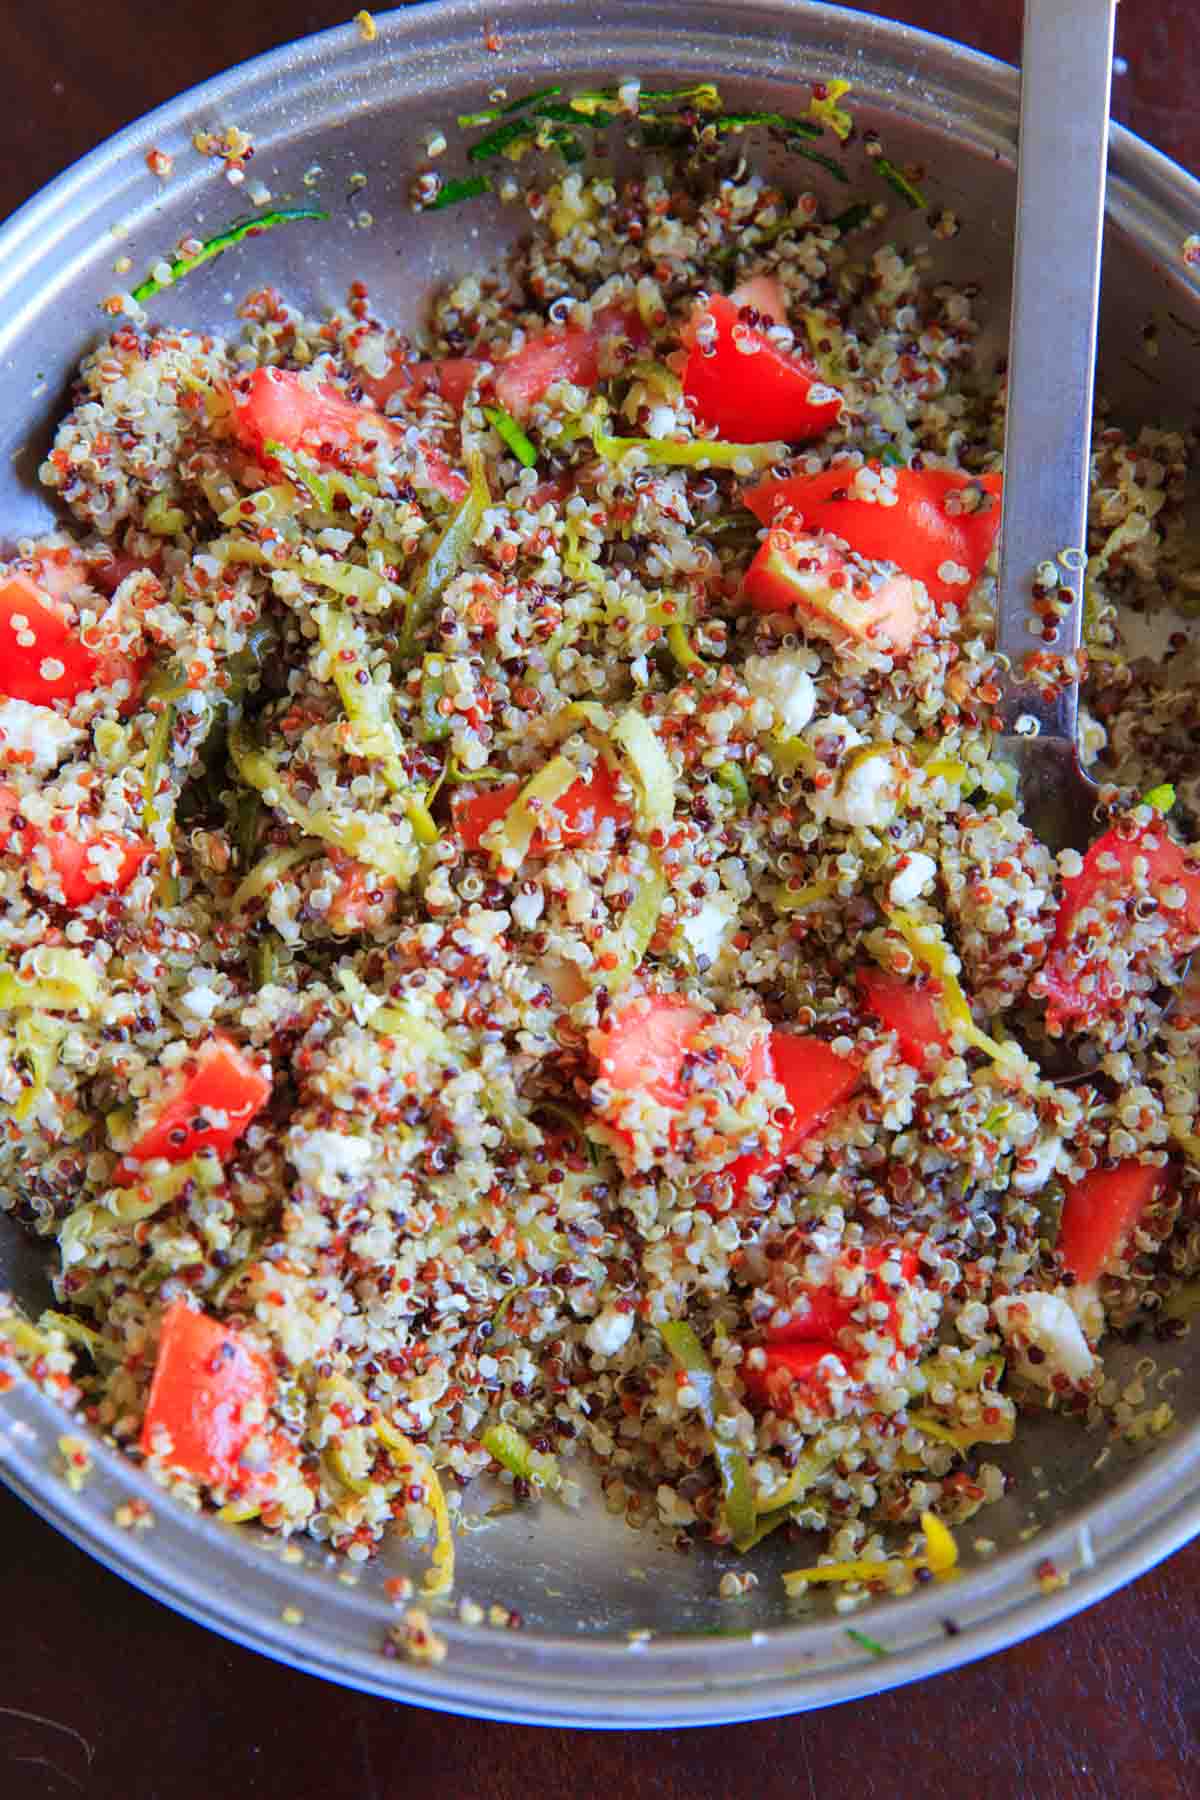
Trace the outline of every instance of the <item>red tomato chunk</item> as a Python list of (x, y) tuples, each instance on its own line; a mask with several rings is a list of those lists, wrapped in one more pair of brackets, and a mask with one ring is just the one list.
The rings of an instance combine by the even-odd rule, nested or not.
[(184, 1161), (204, 1148), (224, 1153), (237, 1141), (270, 1097), (271, 1083), (267, 1075), (227, 1037), (218, 1033), (199, 1046), (176, 1092), (167, 1100), (155, 1121), (126, 1152), (118, 1179), (136, 1180), (136, 1165), (160, 1157), (172, 1163)]
[(481, 366), (476, 358), (447, 358), (413, 362), (394, 359), (387, 373), (383, 377), (365, 378), (362, 382), (363, 391), (380, 410), (384, 409), (393, 394), (399, 393), (409, 402), (415, 403), (428, 393), (437, 393), (455, 413), (461, 412)]
[(1084, 913), (1114, 910), (1119, 936), (1126, 904), (1136, 890), (1135, 862), (1142, 858), (1147, 865), (1146, 886), (1151, 894), (1159, 895), (1166, 889), (1182, 889), (1184, 905), (1165, 914), (1171, 922), (1171, 937), (1177, 945), (1200, 935), (1200, 866), (1169, 833), (1165, 823), (1156, 823), (1130, 837), (1110, 828), (1088, 848), (1080, 873), (1064, 882), (1050, 954), (1038, 980), (1047, 997), (1047, 1016), (1053, 1024), (1098, 1017), (1120, 1004), (1121, 994), (1113, 992), (1113, 978), (1102, 960), (1092, 964), (1093, 933), (1102, 934), (1102, 923), (1084, 919)]
[[(764, 1341), (765, 1362), (760, 1368), (757, 1358), (743, 1363), (742, 1376), (752, 1395), (779, 1412), (786, 1412), (797, 1387), (805, 1404), (823, 1409), (829, 1383), (819, 1365), (826, 1356), (834, 1356), (847, 1376), (858, 1377), (881, 1340), (894, 1342), (888, 1361), (896, 1369), (915, 1356), (918, 1344), (905, 1342), (900, 1311), (904, 1296), (922, 1284), (916, 1250), (878, 1246), (842, 1252), (839, 1271), (824, 1285), (807, 1287), (796, 1299), (793, 1315), (786, 1324), (770, 1329)], [(864, 1277), (851, 1295), (844, 1291), (846, 1271), (864, 1270)], [(881, 1272), (886, 1266), (898, 1268), (898, 1282), (888, 1282)]]
[[(952, 471), (896, 469), (884, 471), (879, 463), (867, 465), (881, 477), (894, 478), (895, 506), (853, 496), (856, 470), (839, 465), (815, 475), (800, 474), (759, 484), (744, 493), (745, 504), (767, 525), (782, 511), (800, 514), (805, 532), (832, 534), (865, 559), (893, 563), (911, 578), (922, 582), (936, 605), (961, 604), (982, 573), (1000, 530), (1001, 476), (972, 477)], [(947, 500), (964, 495), (973, 484), (986, 498), (984, 507), (974, 511), (947, 512)], [(939, 571), (952, 565), (967, 578), (952, 583)]]
[(564, 381), (590, 390), (599, 381), (603, 368), (620, 358), (623, 347), (642, 348), (648, 343), (648, 334), (637, 314), (615, 305), (596, 312), (590, 330), (573, 325), (552, 329), (529, 338), (523, 347), (499, 365), (494, 382), (498, 403), (519, 421), (524, 419), (555, 382)]
[(43, 831), (27, 825), (15, 830), (10, 823), (21, 804), (16, 789), (0, 785), (0, 852), (20, 855), (28, 867), (33, 863), (35, 850), (42, 845), (47, 850), (51, 869), (61, 880), (64, 903), (72, 909), (81, 906), (100, 894), (121, 893), (126, 889), (144, 862), (154, 853), (151, 845), (142, 839), (125, 839), (109, 831), (82, 838), (64, 831)]
[(241, 1336), (179, 1300), (173, 1302), (163, 1315), (158, 1353), (140, 1440), (144, 1454), (153, 1455), (160, 1432), (169, 1434), (172, 1448), (164, 1461), (209, 1485), (244, 1486), (253, 1478), (239, 1463), (250, 1440), (264, 1429), (261, 1416), (274, 1400), (275, 1379), (266, 1359)]
[(1130, 1159), (1108, 1169), (1098, 1168), (1066, 1189), (1057, 1245), (1065, 1269), (1083, 1283), (1090, 1283), (1120, 1260), (1141, 1218), (1154, 1199), (1165, 1178), (1165, 1170)]
[(764, 612), (794, 612), (827, 637), (867, 643), (899, 655), (906, 654), (923, 628), (928, 605), (914, 581), (902, 573), (883, 577), (849, 560), (831, 538), (807, 536), (792, 529), (792, 519), (772, 527), (745, 576), (743, 592), (757, 610)]
[[(619, 829), (630, 826), (633, 816), (629, 806), (618, 797), (614, 772), (602, 759), (593, 767), (589, 780), (581, 775), (553, 805), (554, 822), (547, 818), (547, 829), (535, 831), (530, 848), (531, 855), (546, 855), (551, 847), (582, 845), (595, 836), (605, 819), (612, 819)], [(511, 808), (523, 784), (515, 780), (480, 790), (472, 795), (455, 796), (451, 804), (453, 823), (462, 842), (469, 849), (478, 849), (485, 832)]]
[(110, 648), (91, 648), (80, 636), (71, 604), (42, 591), (28, 575), (17, 571), (0, 584), (0, 696), (38, 704), (73, 700), (81, 693), (125, 679), (133, 696), (139, 682), (139, 665), (122, 653)]
[(947, 1055), (951, 1048), (951, 1036), (942, 1025), (937, 1006), (940, 984), (927, 977), (908, 979), (880, 968), (864, 966), (858, 970), (857, 983), (865, 1005), (886, 1029), (896, 1033), (900, 1052), (904, 1060), (917, 1069), (925, 1068), (928, 1051), (935, 1046)]
[(806, 356), (777, 349), (765, 332), (739, 317), (744, 310), (757, 314), (761, 309), (751, 304), (740, 309), (733, 298), (715, 296), (699, 309), (682, 334), (688, 357), (683, 376), (684, 395), (695, 417), (727, 442), (804, 442), (820, 436), (836, 422), (842, 410), (842, 397), (823, 383), (815, 364)]
[[(644, 995), (611, 1016), (604, 1026), (591, 1034), (590, 1045), (602, 1078), (620, 1093), (642, 1093), (669, 1109), (682, 1110), (689, 1098), (685, 1069), (692, 1045), (714, 1016), (679, 995)], [(785, 1088), (792, 1113), (781, 1125), (778, 1149), (748, 1152), (732, 1160), (727, 1171), (737, 1193), (743, 1191), (751, 1175), (772, 1176), (804, 1138), (817, 1128), (830, 1111), (856, 1091), (862, 1073), (856, 1061), (842, 1058), (820, 1040), (774, 1030), (768, 1040), (755, 1041), (745, 1062), (744, 1079), (747, 1089), (772, 1078)]]

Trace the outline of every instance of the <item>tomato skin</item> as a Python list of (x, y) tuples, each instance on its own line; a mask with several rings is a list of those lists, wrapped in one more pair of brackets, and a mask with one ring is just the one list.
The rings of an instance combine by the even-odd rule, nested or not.
[[(547, 854), (549, 847), (571, 847), (589, 842), (605, 819), (612, 819), (620, 830), (632, 824), (632, 810), (616, 793), (616, 777), (607, 763), (600, 759), (593, 767), (590, 781), (581, 776), (553, 805), (559, 828), (556, 833), (535, 831), (529, 853), (536, 856)], [(478, 849), (485, 831), (508, 811), (520, 791), (522, 783), (517, 780), (480, 789), (473, 795), (456, 795), (451, 803), (452, 821), (461, 840), (468, 849)]]
[[(1080, 915), (1104, 899), (1128, 892), (1134, 884), (1133, 863), (1143, 857), (1148, 865), (1148, 884), (1151, 890), (1180, 886), (1186, 894), (1184, 906), (1170, 915), (1174, 934), (1187, 938), (1200, 934), (1200, 864), (1188, 860), (1183, 846), (1171, 837), (1164, 822), (1157, 822), (1129, 838), (1111, 827), (1088, 847), (1080, 873), (1064, 882), (1050, 953), (1038, 978), (1047, 999), (1047, 1018), (1053, 1023), (1104, 1016), (1120, 999), (1112, 993), (1112, 979), (1101, 966), (1089, 991), (1083, 991), (1080, 978), (1088, 971), (1074, 966), (1081, 955), (1086, 965), (1087, 939), (1077, 946), (1072, 943)], [(1115, 870), (1100, 867), (1102, 859), (1112, 857), (1118, 865)]]
[(763, 1405), (781, 1414), (785, 1413), (796, 1388), (801, 1389), (808, 1405), (822, 1411), (827, 1395), (827, 1384), (817, 1367), (825, 1357), (831, 1355), (844, 1362), (841, 1354), (832, 1342), (777, 1343), (773, 1340), (764, 1346), (765, 1362), (761, 1368), (744, 1360), (739, 1371), (748, 1392)]
[[(17, 571), (0, 585), (0, 696), (46, 705), (56, 700), (72, 700), (97, 685), (101, 678), (101, 656), (84, 644), (77, 631), (70, 607), (40, 589), (28, 575)], [(35, 641), (23, 644), (22, 639), (31, 637)]]
[(1081, 1283), (1091, 1283), (1121, 1255), (1141, 1217), (1155, 1197), (1164, 1180), (1165, 1170), (1128, 1159), (1110, 1168), (1098, 1168), (1067, 1187), (1060, 1224), (1057, 1246), (1065, 1269)]
[[(153, 855), (153, 846), (141, 839), (122, 839), (116, 833), (104, 832), (83, 839), (65, 832), (44, 831), (29, 825), (14, 833), (9, 823), (21, 802), (16, 790), (6, 784), (0, 786), (0, 851), (20, 855), (28, 865), (38, 845), (47, 847), (52, 868), (61, 879), (64, 903), (75, 909), (99, 895), (124, 892), (146, 860)], [(88, 853), (95, 848), (121, 852), (121, 861), (113, 878), (96, 879), (97, 870)]]
[(407, 400), (415, 402), (429, 392), (439, 393), (453, 411), (461, 413), (467, 397), (474, 384), (480, 365), (479, 359), (450, 357), (442, 359), (408, 362), (394, 358), (385, 376), (364, 378), (361, 384), (365, 394), (382, 411), (394, 393), (402, 393)]
[(938, 982), (927, 977), (908, 979), (883, 969), (864, 965), (858, 969), (857, 983), (865, 1005), (885, 1028), (896, 1033), (901, 1057), (914, 1068), (924, 1069), (928, 1050), (936, 1045), (947, 1055), (951, 1049), (951, 1037), (941, 1023), (936, 1002), (941, 990)]
[[(338, 876), (338, 885), (326, 916), (326, 923), (333, 932), (347, 935), (363, 931), (384, 921), (394, 909), (397, 896), (396, 882), (366, 865), (335, 850), (331, 850), (328, 856)], [(371, 894), (381, 896), (373, 900)]]
[[(192, 1066), (175, 1093), (167, 1098), (157, 1118), (123, 1155), (114, 1179), (125, 1186), (138, 1178), (140, 1163), (161, 1158), (171, 1163), (183, 1162), (206, 1148), (224, 1154), (240, 1137), (271, 1096), (271, 1080), (225, 1035), (217, 1032), (197, 1049)], [(228, 1115), (224, 1124), (212, 1123), (210, 1112)]]
[(554, 327), (529, 339), (522, 348), (499, 365), (494, 382), (498, 403), (517, 420), (524, 420), (553, 383), (564, 380), (589, 389), (599, 381), (603, 354), (609, 347), (623, 340), (641, 348), (648, 342), (648, 334), (636, 313), (615, 305), (596, 312), (591, 329), (576, 326)]
[(879, 587), (870, 587), (861, 568), (856, 569), (829, 537), (807, 537), (777, 524), (761, 544), (744, 578), (743, 592), (758, 612), (798, 612), (830, 634), (888, 647), (895, 655), (905, 655), (926, 624), (920, 594), (912, 578), (902, 573), (885, 579)]
[(605, 1025), (591, 1032), (588, 1043), (603, 1079), (621, 1092), (644, 1092), (664, 1107), (681, 1108), (687, 1100), (680, 1073), (690, 1046), (711, 1015), (677, 994), (647, 994), (610, 1015)]
[(752, 1175), (770, 1176), (780, 1168), (788, 1155), (823, 1122), (828, 1113), (851, 1096), (861, 1081), (861, 1066), (854, 1058), (842, 1058), (820, 1039), (775, 1029), (770, 1035), (770, 1075), (783, 1086), (793, 1113), (781, 1127), (779, 1146), (774, 1153), (759, 1151), (745, 1154), (733, 1160), (727, 1171), (736, 1193), (742, 1193)]
[(290, 450), (301, 450), (320, 458), (327, 453), (356, 448), (372, 442), (392, 443), (396, 428), (377, 411), (354, 403), (332, 383), (310, 388), (295, 372), (262, 366), (236, 382), (232, 390), (236, 433), (242, 446), (256, 455), (265, 455), (267, 443), (276, 442)]
[[(645, 1093), (665, 1108), (681, 1110), (688, 1100), (683, 1067), (693, 1043), (713, 1017), (681, 995), (645, 994), (609, 1016), (605, 1025), (590, 1033), (589, 1044), (603, 1079), (621, 1093)], [(749, 1152), (732, 1160), (726, 1171), (739, 1194), (753, 1174), (772, 1175), (800, 1141), (818, 1126), (827, 1113), (857, 1088), (861, 1072), (858, 1063), (841, 1058), (820, 1040), (775, 1030), (766, 1038), (753, 1041), (746, 1058), (743, 1079), (748, 1090), (771, 1078), (783, 1085), (793, 1109), (790, 1119), (782, 1126), (778, 1150)], [(623, 1141), (630, 1141), (622, 1128), (616, 1128)]]
[[(151, 1456), (157, 1432), (167, 1430), (173, 1443), (168, 1465), (182, 1469), (207, 1485), (246, 1486), (253, 1478), (239, 1460), (251, 1438), (263, 1428), (256, 1412), (270, 1407), (276, 1390), (273, 1372), (265, 1359), (243, 1336), (190, 1307), (186, 1300), (178, 1299), (163, 1314), (158, 1352), (140, 1439), (142, 1451)], [(247, 1421), (247, 1408), (255, 1405), (255, 1421)]]
[[(870, 561), (891, 561), (911, 577), (922, 582), (937, 606), (960, 605), (982, 572), (999, 534), (1002, 479), (998, 474), (975, 478), (951, 471), (895, 469), (896, 506), (849, 497), (855, 470), (836, 466), (815, 475), (800, 474), (761, 483), (743, 493), (746, 506), (766, 525), (782, 510), (800, 514), (805, 532), (833, 534)], [(987, 511), (952, 516), (945, 511), (946, 496), (964, 489), (974, 479), (995, 502)], [(968, 584), (949, 584), (937, 572), (948, 561), (969, 570)], [(882, 474), (881, 464), (868, 465)]]
[[(682, 333), (688, 357), (683, 376), (684, 395), (695, 417), (728, 442), (805, 442), (820, 436), (836, 422), (842, 410), (842, 398), (825, 384), (811, 359), (799, 353), (784, 354), (763, 331), (739, 322), (739, 310), (732, 297), (714, 296), (700, 309)], [(698, 323), (706, 314), (715, 322), (715, 334), (704, 346), (697, 340)], [(813, 400), (812, 389), (821, 388), (833, 398)], [(754, 345), (750, 354), (737, 348), (738, 341)]]
[[(889, 1335), (899, 1341), (899, 1298), (903, 1290), (920, 1282), (919, 1257), (915, 1249), (878, 1245), (843, 1253), (840, 1262), (865, 1269), (868, 1275), (853, 1298), (839, 1292), (836, 1280), (804, 1290), (808, 1305), (784, 1325), (767, 1331), (763, 1342), (767, 1365), (761, 1370), (743, 1363), (742, 1376), (751, 1393), (778, 1412), (785, 1412), (796, 1388), (808, 1405), (820, 1407), (827, 1387), (816, 1367), (830, 1353), (838, 1358), (851, 1378), (856, 1378), (869, 1353), (861, 1342), (863, 1333)], [(879, 1273), (885, 1263), (899, 1264), (900, 1287), (890, 1286)], [(902, 1346), (892, 1356), (895, 1367), (916, 1353), (914, 1347)], [(854, 1314), (873, 1309), (867, 1319), (856, 1319)], [(876, 1317), (874, 1309), (884, 1307), (885, 1317)]]

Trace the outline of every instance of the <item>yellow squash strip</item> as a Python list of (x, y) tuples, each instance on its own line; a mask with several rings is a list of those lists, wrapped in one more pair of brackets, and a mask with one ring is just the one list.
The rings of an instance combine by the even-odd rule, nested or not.
[(941, 991), (937, 1001), (938, 1009), (947, 1028), (961, 1037), (965, 1043), (985, 1053), (998, 1064), (1013, 1068), (1023, 1068), (1028, 1060), (1015, 1042), (999, 1043), (975, 1025), (967, 998), (956, 975), (949, 967), (949, 948), (936, 927), (924, 923), (902, 908), (888, 913), (889, 922), (901, 935), (917, 960), (939, 983)]
[(342, 817), (324, 808), (314, 808), (297, 799), (288, 788), (282, 773), (264, 751), (256, 746), (241, 720), (230, 726), (228, 741), (230, 757), (242, 781), (263, 795), (265, 802), (284, 814), (307, 835), (321, 839), (407, 887), (418, 869), (420, 857), (416, 845), (397, 842), (395, 828), (388, 820), (357, 815)]
[(432, 1567), (423, 1584), (426, 1595), (432, 1597), (447, 1594), (453, 1587), (455, 1568), (455, 1550), (446, 1500), (440, 1480), (427, 1453), (419, 1448), (380, 1411), (376, 1409), (374, 1421), (377, 1434), (387, 1449), (403, 1459), (418, 1476), (425, 1489), (426, 1501), (433, 1515), (436, 1533), (436, 1544), (432, 1554)]
[(517, 866), (527, 855), (534, 836), (542, 822), (546, 811), (568, 791), (580, 777), (580, 772), (568, 758), (560, 755), (553, 758), (525, 782), (500, 822), (495, 858), (510, 866)]
[(610, 732), (611, 739), (626, 756), (632, 768), (640, 794), (639, 812), (647, 829), (668, 829), (673, 821), (675, 804), (674, 773), (660, 737), (651, 721), (636, 707), (631, 707), (619, 717)]
[(296, 846), (273, 851), (259, 861), (249, 872), (236, 889), (230, 901), (230, 912), (235, 915), (241, 911), (253, 900), (266, 896), (289, 871), (324, 851), (319, 840), (305, 840)]
[(48, 1011), (73, 1011), (88, 1015), (94, 1010), (100, 994), (99, 980), (87, 957), (80, 951), (54, 947), (45, 947), (27, 954), (19, 971), (10, 967), (0, 968), (0, 1009), (38, 1008)]
[(596, 454), (607, 460), (618, 464), (633, 452), (640, 460), (654, 466), (731, 469), (743, 476), (766, 470), (783, 460), (787, 453), (786, 446), (778, 442), (741, 444), (702, 439), (680, 442), (667, 440), (622, 438), (596, 433), (592, 440)]
[(793, 1596), (804, 1592), (808, 1586), (825, 1583), (868, 1582), (886, 1579), (888, 1569), (898, 1563), (910, 1573), (926, 1568), (938, 1579), (947, 1579), (954, 1571), (958, 1561), (958, 1548), (952, 1533), (931, 1511), (921, 1513), (920, 1523), (925, 1540), (925, 1554), (907, 1558), (891, 1558), (875, 1561), (864, 1559), (819, 1565), (787, 1572), (782, 1576), (786, 1591)]

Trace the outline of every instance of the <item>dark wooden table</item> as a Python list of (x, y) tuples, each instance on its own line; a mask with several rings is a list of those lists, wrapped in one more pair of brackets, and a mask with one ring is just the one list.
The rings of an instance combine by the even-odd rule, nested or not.
[[(211, 1800), (284, 1795), (300, 1800), (389, 1800), (402, 1794), (497, 1800), (639, 1792), (666, 1800), (732, 1796), (923, 1800), (966, 1789), (978, 1800), (1109, 1800), (1188, 1800), (1200, 1791), (1200, 1541), (1091, 1613), (1011, 1651), (923, 1686), (816, 1715), (737, 1728), (656, 1734), (569, 1733), (455, 1720), (330, 1688), (223, 1642), (133, 1591), (69, 1545), (0, 1488), (0, 1797), (4, 1800)], [(40, 0), (8, 9), (0, 81), (0, 215), (125, 122), (229, 64), (350, 16), (358, 1), (122, 0)], [(1200, 169), (1200, 34), (1195, 0), (1125, 0), (1120, 15), (1116, 115), (1195, 171)], [(861, 9), (892, 14), (1014, 60), (1021, 0), (898, 0)]]

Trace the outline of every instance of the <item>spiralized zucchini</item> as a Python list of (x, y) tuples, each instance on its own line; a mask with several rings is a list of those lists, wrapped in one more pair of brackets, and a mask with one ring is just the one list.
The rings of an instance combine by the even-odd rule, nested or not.
[(517, 1428), (508, 1423), (500, 1423), (485, 1430), (480, 1439), (482, 1446), (494, 1459), (517, 1478), (552, 1492), (561, 1488), (563, 1478), (555, 1455), (537, 1451)]
[(370, 817), (360, 813), (341, 816), (324, 807), (310, 807), (292, 794), (281, 771), (266, 752), (255, 744), (243, 722), (239, 721), (229, 729), (229, 753), (240, 779), (260, 793), (268, 804), (284, 814), (308, 836), (319, 838), (406, 887), (411, 882), (419, 868), (420, 854), (416, 844), (399, 841), (396, 827), (387, 817)]
[(648, 829), (665, 829), (673, 821), (675, 804), (674, 773), (661, 740), (653, 725), (638, 708), (632, 707), (622, 714), (610, 731), (612, 740), (628, 757), (640, 794), (639, 810)]
[(100, 980), (90, 961), (81, 951), (50, 946), (26, 953), (19, 968), (0, 968), (0, 1009), (40, 1009), (50, 1012), (73, 1011), (89, 1016), (100, 999)]
[(711, 1451), (720, 1479), (724, 1500), (726, 1523), (735, 1542), (753, 1535), (757, 1524), (748, 1460), (744, 1452), (728, 1443), (719, 1432), (718, 1421), (729, 1409), (729, 1404), (717, 1383), (714, 1368), (693, 1328), (684, 1321), (670, 1321), (658, 1327), (664, 1344), (698, 1396), (699, 1409), (711, 1435)]

